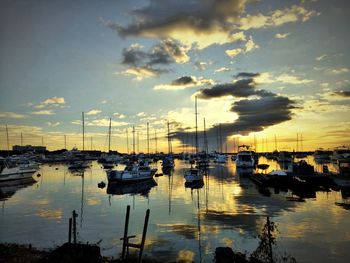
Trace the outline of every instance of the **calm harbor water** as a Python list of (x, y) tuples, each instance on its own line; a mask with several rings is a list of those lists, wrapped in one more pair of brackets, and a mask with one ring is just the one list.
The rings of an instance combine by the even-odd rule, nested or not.
[[(64, 164), (41, 165), (40, 177), (34, 176), (36, 182), (23, 186), (1, 186), (0, 242), (14, 242), (26, 244), (30, 243), (36, 248), (51, 248), (67, 241), (68, 231), (68, 221), (73, 209), (78, 213), (78, 240), (82, 242), (99, 243), (103, 255), (116, 257), (121, 251), (121, 238), (123, 234), (126, 206), (131, 205), (129, 234), (136, 234), (140, 240), (144, 218), (147, 208), (151, 210), (145, 250), (145, 254), (161, 259), (165, 262), (179, 260), (201, 262), (212, 262), (216, 246), (230, 246), (236, 251), (251, 253), (259, 246), (259, 236), (268, 216), (277, 225), (275, 255), (289, 254), (299, 262), (346, 262), (350, 256), (350, 211), (336, 205), (335, 202), (342, 202), (346, 198), (341, 191), (319, 191), (312, 197), (301, 202), (291, 201), (287, 198), (293, 195), (289, 192), (275, 193), (272, 189), (270, 197), (260, 190), (244, 175), (244, 171), (236, 170), (234, 163), (229, 160), (226, 165), (216, 164), (211, 165), (203, 187), (199, 189), (190, 189), (184, 187), (183, 169), (190, 166), (183, 161), (176, 161), (175, 170), (170, 174), (155, 178), (156, 183), (134, 187), (106, 187), (102, 189), (97, 187), (98, 182), (106, 181), (106, 173), (97, 162), (92, 162), (92, 166), (82, 175), (71, 173)], [(264, 159), (260, 161), (271, 164), (269, 170), (278, 168), (278, 163)], [(321, 171), (322, 165), (317, 165), (316, 170)], [(309, 162), (313, 164), (313, 160), (309, 158)]]

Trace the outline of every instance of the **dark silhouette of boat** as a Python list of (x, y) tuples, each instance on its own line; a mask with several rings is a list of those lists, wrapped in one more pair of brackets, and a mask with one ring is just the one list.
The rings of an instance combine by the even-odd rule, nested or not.
[(153, 180), (141, 181), (136, 183), (130, 184), (121, 184), (109, 183), (107, 187), (107, 194), (116, 195), (122, 195), (126, 194), (137, 195), (137, 194), (144, 195), (148, 195), (152, 187), (157, 186), (156, 180), (152, 179)]

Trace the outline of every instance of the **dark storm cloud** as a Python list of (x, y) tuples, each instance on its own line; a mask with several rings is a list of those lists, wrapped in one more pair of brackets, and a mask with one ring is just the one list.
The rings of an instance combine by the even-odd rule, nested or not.
[(168, 65), (172, 63), (183, 63), (188, 62), (189, 58), (186, 53), (186, 48), (176, 41), (171, 39), (165, 39), (147, 51), (144, 51), (142, 46), (136, 44), (132, 45), (128, 48), (124, 48), (122, 54), (122, 64), (130, 66), (133, 70), (140, 71), (145, 71), (154, 73), (154, 75), (158, 75), (164, 72), (166, 72), (169, 70), (156, 68), (155, 66), (164, 65), (162, 66)]
[(142, 50), (142, 47), (139, 45), (132, 45), (128, 48), (124, 48), (122, 54), (123, 59), (121, 63), (126, 64), (133, 66), (142, 66), (146, 65), (151, 66), (158, 64), (168, 65), (175, 62), (179, 63), (183, 63), (188, 61), (188, 57), (185, 49), (181, 44), (174, 40), (168, 39), (160, 41), (160, 43), (154, 46), (149, 50), (147, 52)]
[(221, 97), (230, 95), (236, 97), (247, 97), (255, 95), (262, 96), (270, 96), (274, 94), (265, 90), (256, 90), (256, 84), (252, 78), (247, 79), (241, 79), (233, 83), (231, 83), (216, 85), (211, 88), (206, 89), (202, 89), (198, 94), (198, 98), (203, 99), (208, 99)]
[(340, 91), (334, 91), (333, 94), (335, 96), (346, 97), (346, 98), (350, 97), (350, 91), (338, 90)]
[[(222, 0), (218, 1), (214, 0), (195, 0), (191, 1), (185, 0), (170, 1), (160, 0), (150, 0), (149, 5), (142, 8), (137, 9), (132, 12), (134, 18), (134, 22), (125, 27), (112, 23), (107, 24), (109, 27), (115, 30), (122, 36), (142, 35), (146, 36), (151, 34), (161, 36), (167, 35), (168, 31), (179, 29), (191, 29), (195, 31), (211, 30), (215, 27), (219, 27), (223, 29), (229, 30), (233, 20), (237, 20), (240, 14), (244, 11), (246, 0)], [(227, 22), (230, 19), (231, 23)]]
[[(231, 96), (245, 99), (233, 102), (230, 111), (237, 114), (238, 118), (234, 122), (218, 124), (208, 129), (207, 132), (208, 140), (215, 144), (219, 133), (221, 134), (224, 140), (227, 136), (238, 134), (243, 135), (247, 135), (252, 132), (259, 132), (269, 127), (292, 119), (293, 114), (292, 111), (295, 107), (295, 102), (287, 97), (277, 95), (277, 94), (261, 89), (257, 89), (257, 85), (251, 77), (247, 79), (241, 79), (233, 83), (218, 85), (216, 85), (211, 88), (201, 90), (197, 96), (202, 99), (208, 99), (217, 98), (230, 95)], [(172, 134), (172, 137), (182, 141), (187, 136), (192, 136), (193, 132), (187, 132), (182, 130)], [(191, 142), (186, 142), (186, 144), (194, 144), (192, 140)]]
[(237, 78), (253, 78), (261, 75), (259, 74), (261, 73), (253, 73), (245, 72), (241, 72), (236, 75), (234, 76)]
[(185, 76), (181, 77), (171, 82), (172, 85), (182, 85), (193, 84), (191, 83), (195, 84), (197, 82), (190, 76)]

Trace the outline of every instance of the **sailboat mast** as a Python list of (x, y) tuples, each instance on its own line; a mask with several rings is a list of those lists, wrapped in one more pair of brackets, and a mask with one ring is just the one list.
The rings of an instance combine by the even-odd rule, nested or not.
[(9, 137), (8, 128), (6, 124), (6, 131), (7, 141), (7, 145), (8, 157), (10, 154), (9, 153), (10, 149), (9, 142)]
[(85, 127), (84, 118), (84, 112), (82, 112), (82, 132), (83, 146), (83, 152), (85, 149), (85, 140), (84, 142), (85, 136), (84, 138), (85, 134), (85, 129), (84, 125)]
[(277, 143), (276, 134), (274, 135), (275, 143), (275, 151), (277, 151)]
[(133, 154), (137, 153), (135, 151), (135, 128), (133, 125), (133, 132), (132, 130), (133, 136)]
[(154, 132), (155, 132), (155, 151), (157, 154), (157, 135), (156, 128)]
[(111, 150), (111, 117), (109, 120), (109, 134), (108, 139), (109, 137), (108, 151), (109, 153)]
[(169, 121), (167, 122), (168, 136), (167, 134), (168, 140), (168, 154), (172, 153), (171, 152), (170, 136), (170, 132)]
[(195, 138), (196, 156), (198, 155), (198, 131), (197, 116), (198, 115), (197, 110), (197, 96), (195, 96), (195, 133), (196, 131), (195, 136)]
[(129, 145), (128, 134), (128, 130), (126, 127), (126, 142), (127, 154), (129, 154)]
[(147, 121), (147, 149), (148, 157), (150, 153), (149, 138), (149, 124)]
[(203, 133), (204, 137), (204, 144), (205, 156), (207, 156), (208, 152), (208, 144), (206, 132), (206, 122), (204, 117), (204, 135)]

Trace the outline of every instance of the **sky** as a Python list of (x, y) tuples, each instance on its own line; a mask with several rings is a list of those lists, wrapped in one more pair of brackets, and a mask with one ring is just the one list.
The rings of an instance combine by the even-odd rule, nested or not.
[(197, 98), (197, 117), (199, 148), (203, 148), (204, 118), (210, 150), (234, 150), (236, 145), (243, 143), (252, 144), (260, 151), (284, 150), (314, 150), (321, 147), (326, 149), (349, 144), (350, 68), (348, 27), (350, 14), (350, 2), (345, 0), (274, 1), (264, 0), (142, 0), (134, 1), (2, 0), (0, 11), (0, 149), (7, 149), (6, 125), (9, 135), (9, 146), (23, 144), (44, 145), (51, 150), (64, 148), (66, 135), (66, 148), (78, 147), (82, 150), (82, 111), (85, 116), (85, 149), (107, 150), (109, 118), (111, 118), (111, 149), (123, 152), (131, 151), (133, 133), (135, 137), (135, 150), (147, 152), (147, 123), (149, 123), (150, 151), (167, 151), (167, 124), (168, 120), (173, 151), (193, 150), (195, 129), (195, 98)]

